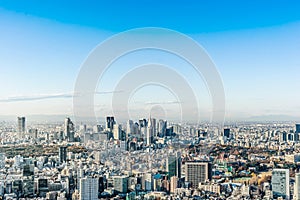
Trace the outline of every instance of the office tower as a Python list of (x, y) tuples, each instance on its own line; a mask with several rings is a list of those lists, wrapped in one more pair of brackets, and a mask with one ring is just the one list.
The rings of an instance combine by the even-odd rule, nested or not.
[(140, 119), (139, 122), (139, 126), (140, 128), (148, 126), (146, 125), (148, 124), (146, 119)]
[(296, 125), (296, 133), (300, 133), (300, 124), (296, 124), (295, 127)]
[(179, 124), (175, 124), (174, 126), (173, 124), (173, 133), (177, 134), (181, 134), (182, 133), (182, 129), (180, 125)]
[(59, 147), (59, 162), (61, 163), (66, 162), (67, 154), (67, 147), (63, 146)]
[(37, 191), (39, 195), (37, 196), (42, 197), (46, 197), (46, 193), (49, 191), (48, 186), (48, 179), (44, 178), (39, 178), (37, 184)]
[(207, 162), (200, 162), (192, 161), (194, 162), (189, 161), (185, 163), (185, 180), (186, 182), (190, 182), (193, 188), (197, 188), (200, 182), (201, 183), (202, 183), (208, 180), (211, 180), (212, 176), (212, 167), (211, 163)]
[(153, 179), (153, 177), (151, 173), (145, 173), (142, 178), (142, 189), (146, 191), (152, 191), (153, 189), (154, 184)]
[(6, 162), (5, 158), (6, 159), (5, 153), (0, 153), (0, 169), (3, 169), (5, 166)]
[(172, 178), (171, 176), (170, 185), (170, 191), (171, 193), (175, 193), (175, 190), (178, 186), (178, 177), (174, 176)]
[(230, 136), (230, 129), (229, 128), (225, 128), (223, 133), (224, 135), (224, 137), (229, 138)]
[(153, 140), (153, 129), (151, 117), (149, 118), (151, 119), (149, 119), (146, 131), (147, 131), (146, 134), (146, 145), (148, 146), (152, 144)]
[(74, 136), (74, 125), (70, 118), (66, 118), (65, 121), (65, 130), (64, 132), (65, 136), (69, 142), (73, 142), (75, 141)]
[(150, 117), (151, 124), (152, 128), (153, 137), (157, 136), (157, 125), (156, 120), (157, 119), (153, 118)]
[(114, 124), (113, 127), (113, 136), (115, 140), (120, 140), (121, 139), (122, 129), (121, 125), (117, 124)]
[(20, 138), (24, 137), (25, 131), (25, 117), (19, 117), (17, 118), (18, 120), (18, 133)]
[(105, 189), (104, 178), (103, 176), (100, 176), (98, 180), (98, 186), (99, 184), (98, 188), (99, 186), (98, 191), (100, 193), (102, 193), (104, 190)]
[(113, 179), (114, 190), (118, 193), (127, 193), (128, 187), (128, 177), (126, 176), (115, 176)]
[(284, 131), (285, 132), (281, 132), (279, 136), (279, 141), (282, 142), (286, 142), (287, 140), (287, 133)]
[(166, 135), (167, 121), (165, 121), (161, 119), (160, 119), (158, 123), (158, 134), (160, 137), (164, 137)]
[(295, 132), (293, 136), (293, 140), (295, 141), (299, 141), (299, 133)]
[(80, 190), (79, 199), (82, 200), (98, 200), (98, 189), (99, 185), (98, 182), (98, 178), (89, 177), (85, 177), (80, 179)]
[(126, 133), (129, 134), (134, 134), (134, 124), (132, 120), (128, 120), (127, 122), (127, 126)]
[(294, 199), (296, 200), (300, 200), (300, 173), (296, 173), (295, 176), (294, 192)]
[(169, 178), (170, 178), (174, 176), (178, 177), (179, 179), (181, 176), (181, 155), (179, 152), (175, 155), (172, 155), (168, 156), (167, 160), (166, 161), (166, 169), (168, 173)]
[(27, 164), (23, 166), (23, 193), (25, 198), (29, 198), (33, 197), (34, 193), (34, 165), (32, 164)]
[(114, 117), (110, 116), (107, 116), (106, 119), (106, 130), (112, 132), (113, 128), (113, 126), (115, 123)]
[(290, 180), (289, 173), (289, 169), (273, 169), (272, 173), (272, 177), (271, 181), (273, 197), (274, 198), (282, 197), (286, 199), (289, 199), (290, 193), (289, 184)]
[(36, 139), (38, 138), (38, 129), (34, 129), (33, 134), (33, 138)]
[(80, 180), (82, 177), (83, 179), (85, 174), (84, 169), (80, 168), (83, 166), (79, 166), (79, 168), (77, 168), (77, 173), (76, 171), (77, 174), (76, 187), (79, 191), (80, 189)]

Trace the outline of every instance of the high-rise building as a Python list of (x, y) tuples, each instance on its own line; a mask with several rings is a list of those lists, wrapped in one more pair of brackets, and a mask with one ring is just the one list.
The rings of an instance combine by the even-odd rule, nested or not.
[(147, 127), (147, 120), (145, 119), (140, 119), (139, 122), (139, 126), (140, 128), (145, 127)]
[(223, 133), (224, 135), (224, 137), (229, 138), (230, 136), (230, 129), (229, 128), (225, 128)]
[(182, 128), (179, 124), (175, 124), (174, 126), (173, 124), (173, 133), (177, 134), (181, 134), (182, 132)]
[(151, 145), (153, 141), (153, 133), (154, 135), (153, 129), (151, 117), (150, 118), (148, 122), (146, 133), (146, 142), (147, 146)]
[(289, 173), (289, 169), (273, 169), (272, 173), (272, 177), (271, 182), (272, 188), (273, 198), (276, 199), (279, 197), (282, 197), (286, 199), (289, 199), (290, 193), (289, 183), (290, 181)]
[(59, 162), (61, 163), (66, 162), (67, 154), (67, 147), (63, 146), (59, 147)]
[(42, 197), (46, 197), (46, 193), (49, 191), (48, 186), (48, 179), (44, 178), (39, 178), (37, 182), (37, 191), (39, 195), (37, 196)]
[(300, 124), (296, 124), (295, 127), (296, 125), (296, 133), (300, 133)]
[(151, 118), (149, 119), (151, 122), (152, 129), (153, 137), (156, 136), (157, 136), (157, 128), (156, 119), (154, 118), (149, 117)]
[(179, 152), (175, 155), (172, 155), (168, 156), (167, 160), (166, 161), (166, 169), (168, 173), (169, 178), (170, 178), (174, 176), (178, 177), (179, 179), (181, 176), (181, 155)]
[(113, 126), (115, 123), (114, 117), (112, 116), (107, 116), (106, 119), (106, 130), (112, 132), (113, 128)]
[(66, 118), (65, 121), (65, 130), (64, 132), (65, 136), (69, 142), (73, 142), (75, 141), (74, 134), (74, 125), (70, 118)]
[(175, 193), (175, 190), (178, 186), (178, 177), (174, 176), (172, 178), (171, 176), (170, 185), (170, 191), (171, 193)]
[(79, 199), (82, 200), (98, 200), (98, 189), (99, 185), (98, 182), (98, 178), (89, 177), (85, 177), (80, 179), (80, 190)]
[(185, 180), (186, 182), (190, 182), (193, 188), (194, 186), (194, 188), (198, 187), (199, 183), (202, 183), (208, 180), (211, 180), (212, 176), (212, 167), (211, 163), (207, 162), (188, 161), (188, 162), (185, 163)]
[(133, 134), (134, 132), (133, 127), (134, 129), (134, 124), (132, 120), (128, 120), (127, 122), (127, 126), (126, 133), (129, 134)]
[(286, 142), (287, 140), (287, 133), (284, 131), (280, 133), (279, 137), (279, 141), (282, 142)]
[(20, 138), (24, 137), (25, 132), (26, 128), (25, 123), (25, 117), (18, 117), (18, 133)]
[(113, 127), (113, 136), (115, 140), (120, 140), (122, 135), (122, 129), (121, 125), (117, 124), (114, 124)]
[(113, 180), (114, 190), (118, 193), (127, 193), (128, 187), (128, 177), (126, 176), (115, 176)]
[(158, 134), (160, 137), (164, 137), (166, 135), (167, 121), (160, 119), (158, 123)]
[(34, 194), (34, 165), (32, 164), (27, 164), (23, 166), (23, 193), (25, 198), (32, 198)]
[(295, 132), (293, 135), (293, 141), (299, 141), (299, 133)]
[(148, 191), (152, 191), (154, 186), (154, 184), (153, 177), (151, 173), (146, 173), (143, 175), (142, 182), (142, 189)]
[(295, 175), (295, 179), (294, 192), (294, 198), (292, 199), (299, 200), (300, 200), (300, 173), (296, 173)]

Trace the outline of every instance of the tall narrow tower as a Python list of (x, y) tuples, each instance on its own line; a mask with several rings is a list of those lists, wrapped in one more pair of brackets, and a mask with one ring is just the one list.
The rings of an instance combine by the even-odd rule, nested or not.
[(18, 119), (18, 133), (20, 138), (23, 138), (25, 133), (25, 117), (18, 117), (17, 121)]

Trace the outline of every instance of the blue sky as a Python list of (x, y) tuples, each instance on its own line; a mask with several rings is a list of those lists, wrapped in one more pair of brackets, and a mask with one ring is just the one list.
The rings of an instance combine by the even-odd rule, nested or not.
[[(79, 1), (46, 1), (30, 0), (26, 1), (2, 0), (0, 4), (0, 81), (1, 85), (0, 104), (0, 115), (61, 114), (72, 115), (72, 98), (70, 98), (80, 66), (93, 48), (108, 37), (125, 30), (141, 27), (162, 27), (172, 29), (186, 34), (194, 39), (202, 45), (214, 61), (222, 77), (226, 95), (226, 116), (228, 120), (242, 119), (253, 116), (268, 115), (283, 115), (300, 116), (299, 95), (298, 91), (300, 84), (298, 72), (300, 68), (300, 3), (296, 1), (253, 1), (246, 2), (236, 1), (147, 1), (90, 1), (83, 3)], [(204, 84), (195, 77), (192, 72), (183, 67), (184, 63), (171, 56), (158, 53), (150, 53), (151, 56), (136, 55), (140, 62), (152, 60), (162, 62), (170, 62), (181, 73), (191, 81), (191, 85), (199, 84), (195, 90), (201, 99), (200, 106), (205, 116), (209, 116), (211, 106), (209, 96)], [(122, 72), (120, 65), (131, 65), (135, 59), (134, 54), (113, 65), (110, 71), (102, 81), (110, 80), (114, 86)], [(111, 97), (110, 93), (96, 96), (100, 109), (96, 115), (102, 116), (111, 113), (106, 107)], [(148, 100), (159, 101), (155, 98), (151, 99), (151, 88), (148, 87), (138, 92), (131, 102), (138, 102)], [(98, 87), (98, 91), (113, 91), (114, 87), (109, 87), (104, 84)], [(175, 100), (167, 93), (162, 101), (168, 101)], [(137, 110), (144, 107), (136, 105)], [(130, 107), (134, 107), (135, 103), (131, 103)], [(141, 111), (135, 111), (141, 115)]]

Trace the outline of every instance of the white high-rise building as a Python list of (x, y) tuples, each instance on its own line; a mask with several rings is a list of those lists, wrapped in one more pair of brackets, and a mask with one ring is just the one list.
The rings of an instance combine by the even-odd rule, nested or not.
[(171, 193), (175, 193), (175, 191), (178, 186), (178, 178), (176, 176), (172, 176), (174, 177), (171, 177), (170, 182), (170, 191)]
[(144, 190), (148, 191), (152, 191), (153, 189), (153, 183), (154, 185), (153, 181), (153, 177), (151, 173), (146, 173), (143, 175), (143, 179), (142, 179), (143, 181), (142, 186)]
[(272, 188), (273, 198), (275, 198), (282, 197), (286, 199), (290, 199), (290, 191), (289, 184), (290, 180), (289, 173), (289, 169), (273, 169), (272, 174), (272, 178), (271, 182)]
[(80, 200), (98, 200), (98, 186), (99, 186), (98, 182), (98, 178), (89, 177), (85, 177), (80, 179)]
[(134, 129), (134, 124), (132, 120), (128, 120), (127, 123), (127, 127), (126, 132), (127, 134), (131, 134), (134, 133), (133, 127)]
[(300, 173), (296, 173), (295, 175), (295, 179), (294, 192), (294, 199), (296, 200), (300, 200)]
[(151, 124), (150, 120), (149, 120), (147, 128), (146, 137), (146, 142), (147, 146), (151, 145), (153, 141), (153, 128)]
[(113, 127), (113, 136), (115, 140), (120, 140), (121, 138), (121, 132), (122, 130), (121, 125), (117, 124), (114, 124)]

